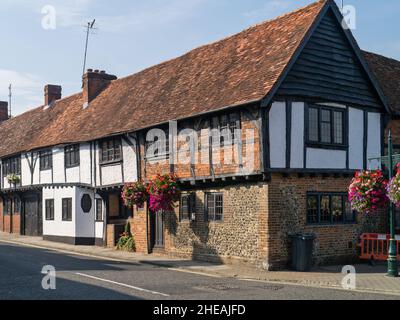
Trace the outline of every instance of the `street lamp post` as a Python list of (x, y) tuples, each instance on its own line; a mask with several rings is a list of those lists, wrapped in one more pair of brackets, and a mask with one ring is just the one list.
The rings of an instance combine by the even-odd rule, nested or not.
[[(388, 271), (387, 275), (391, 277), (398, 277), (397, 253), (397, 245), (395, 237), (395, 218), (393, 205), (392, 202), (389, 206), (390, 240), (389, 244), (388, 257)], [(388, 163), (389, 179), (392, 179), (393, 173), (393, 151), (392, 138), (391, 131), (389, 131), (388, 138)]]

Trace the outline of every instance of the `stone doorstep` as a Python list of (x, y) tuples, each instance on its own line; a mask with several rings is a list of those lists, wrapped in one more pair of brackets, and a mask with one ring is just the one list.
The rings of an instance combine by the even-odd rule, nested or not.
[[(125, 260), (139, 263), (143, 263), (163, 267), (179, 269), (188, 271), (233, 278), (260, 281), (299, 284), (307, 286), (317, 286), (324, 287), (341, 288), (342, 274), (338, 272), (332, 272), (339, 266), (326, 270), (321, 270), (309, 272), (279, 271), (267, 271), (260, 269), (237, 265), (218, 265), (206, 262), (188, 260), (159, 255), (147, 255), (114, 250), (110, 248), (87, 246), (77, 246), (47, 241), (42, 240), (40, 237), (27, 237), (14, 235), (0, 232), (0, 240), (6, 241), (16, 244), (22, 244), (36, 246), (56, 250), (60, 250), (75, 253), (95, 256), (99, 258), (107, 258)], [(365, 273), (357, 275), (357, 290), (361, 290), (400, 294), (400, 278), (387, 278), (383, 272)]]

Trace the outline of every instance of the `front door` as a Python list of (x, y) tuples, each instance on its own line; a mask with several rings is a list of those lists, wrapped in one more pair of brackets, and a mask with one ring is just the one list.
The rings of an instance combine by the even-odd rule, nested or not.
[(160, 211), (156, 213), (151, 212), (150, 214), (150, 218), (151, 242), (151, 248), (164, 248), (164, 230), (163, 215), (162, 211)]
[(34, 195), (29, 195), (24, 200), (24, 234), (28, 236), (42, 236), (42, 225), (39, 202), (38, 196)]

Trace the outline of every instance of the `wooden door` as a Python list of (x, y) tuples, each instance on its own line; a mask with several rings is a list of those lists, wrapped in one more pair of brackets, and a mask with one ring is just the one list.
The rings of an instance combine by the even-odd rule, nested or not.
[(155, 215), (155, 241), (154, 246), (157, 248), (164, 248), (164, 232), (163, 215), (162, 211), (159, 211), (153, 215)]
[(38, 236), (42, 235), (42, 224), (38, 197), (34, 195), (24, 198), (24, 234), (28, 236)]

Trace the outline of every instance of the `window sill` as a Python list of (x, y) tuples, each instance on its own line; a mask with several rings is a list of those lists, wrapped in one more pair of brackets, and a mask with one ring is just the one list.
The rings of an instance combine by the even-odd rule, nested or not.
[(311, 148), (324, 149), (341, 150), (346, 150), (348, 147), (348, 145), (340, 144), (341, 145), (331, 144), (325, 144), (321, 143), (307, 142), (305, 145), (306, 147)]
[(76, 168), (80, 166), (80, 164), (75, 164), (77, 165), (68, 165), (70, 166), (65, 165), (65, 169), (69, 169)]
[(100, 166), (111, 166), (121, 164), (123, 163), (123, 160), (117, 160), (113, 161), (105, 162), (100, 162)]
[(49, 168), (40, 168), (40, 170), (41, 172), (45, 171), (49, 171), (53, 169), (51, 167)]
[(357, 225), (357, 222), (347, 222), (345, 223), (328, 223), (314, 224), (308, 223), (307, 222), (306, 227), (331, 227), (344, 226), (348, 226)]

